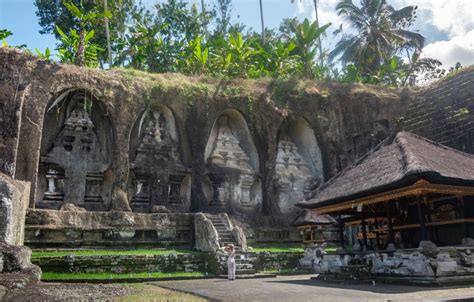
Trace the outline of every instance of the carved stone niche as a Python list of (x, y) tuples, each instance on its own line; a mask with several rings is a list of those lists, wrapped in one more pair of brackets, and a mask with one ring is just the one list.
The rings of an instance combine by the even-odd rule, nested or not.
[(190, 174), (187, 168), (183, 165), (179, 151), (179, 143), (174, 116), (169, 108), (161, 106), (148, 112), (137, 122), (132, 133), (131, 148), (130, 160), (131, 164), (131, 179), (129, 192), (131, 209), (136, 212), (150, 212), (158, 206), (166, 207), (169, 211), (180, 212), (190, 212)]
[(217, 120), (213, 127), (205, 152), (207, 175), (212, 190), (206, 190), (212, 192), (212, 196), (209, 201), (209, 205), (216, 210), (225, 211), (251, 211), (260, 210), (261, 204), (261, 182), (258, 173), (258, 156), (245, 121), (239, 112), (235, 110), (230, 109), (225, 111)]
[(313, 130), (307, 122), (302, 117), (292, 117), (280, 127), (274, 182), (274, 186), (279, 208), (282, 214), (291, 214), (297, 211), (295, 203), (304, 199), (305, 193), (313, 190), (324, 181), (321, 152), (316, 140)]
[(112, 179), (110, 171), (113, 137), (112, 126), (104, 105), (87, 94), (80, 92), (72, 92), (46, 112), (43, 130), (40, 166), (35, 199), (36, 207), (43, 208), (58, 209), (63, 203), (71, 203), (89, 210), (108, 210), (110, 202), (110, 195)]

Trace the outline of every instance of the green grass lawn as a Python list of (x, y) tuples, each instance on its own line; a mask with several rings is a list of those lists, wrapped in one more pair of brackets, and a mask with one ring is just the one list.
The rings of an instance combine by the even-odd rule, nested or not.
[(193, 253), (194, 251), (190, 249), (133, 249), (129, 250), (76, 250), (64, 251), (66, 250), (58, 251), (32, 251), (32, 258), (51, 257), (61, 257), (70, 255), (79, 256), (103, 256), (126, 255), (161, 255), (178, 254)]
[(304, 252), (304, 248), (299, 245), (300, 244), (280, 245), (276, 244), (272, 245), (264, 245), (261, 244), (252, 246), (253, 247), (253, 251), (258, 253), (260, 252), (281, 253), (291, 253)]
[(147, 273), (149, 272), (133, 273), (124, 274), (106, 273), (75, 273), (69, 272), (65, 273), (49, 272), (43, 272), (41, 280), (43, 281), (54, 280), (104, 280), (123, 279), (146, 278), (163, 278), (186, 277), (202, 277), (206, 275), (201, 272), (175, 272), (169, 273), (157, 272)]

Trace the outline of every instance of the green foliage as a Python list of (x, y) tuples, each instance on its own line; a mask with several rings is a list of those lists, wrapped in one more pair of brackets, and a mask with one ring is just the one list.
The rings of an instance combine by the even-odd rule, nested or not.
[(6, 29), (1, 29), (0, 32), (0, 39), (2, 42), (2, 47), (8, 47), (8, 45), (6, 41), (6, 37), (7, 38), (12, 35), (12, 32)]
[(43, 53), (37, 48), (36, 47), (35, 51), (37, 55), (40, 59), (49, 60), (50, 60), (51, 56), (51, 53), (49, 48), (46, 48), (44, 53)]
[(302, 248), (300, 244), (296, 245), (297, 244), (271, 244), (273, 245), (267, 244), (261, 244), (253, 247), (253, 251), (257, 253), (265, 252), (274, 253), (302, 253), (304, 252), (304, 248)]
[[(90, 67), (94, 67), (98, 66), (98, 59), (97, 61), (98, 51), (104, 50), (94, 44), (90, 43), (91, 38), (93, 38), (95, 32), (92, 28), (89, 32), (86, 27), (106, 18), (111, 18), (112, 14), (108, 11), (100, 13), (95, 10), (87, 11), (78, 7), (70, 0), (63, 0), (63, 4), (66, 8), (74, 17), (78, 23), (79, 27), (78, 35), (74, 29), (70, 29), (70, 34), (73, 40), (74, 41), (69, 40), (68, 42), (77, 42), (77, 47), (73, 43), (74, 57), (74, 64), (81, 66), (86, 65)], [(64, 40), (64, 32), (58, 32)], [(87, 57), (87, 47), (89, 43), (89, 57)], [(61, 49), (61, 45), (59, 50), (62, 56)]]
[[(56, 30), (57, 25), (61, 27), (64, 32), (68, 33), (73, 29), (80, 32), (79, 24), (76, 17), (58, 0), (35, 0), (34, 2), (37, 9), (36, 13), (40, 27), (40, 33), (45, 34), (49, 33), (55, 35), (58, 40), (61, 38), (59, 34)], [(117, 46), (118, 41), (124, 36), (133, 6), (134, 0), (108, 0), (108, 9), (114, 17), (109, 19), (110, 33), (112, 42), (112, 50), (115, 55), (120, 51)], [(97, 45), (103, 49), (107, 49), (105, 24), (102, 19), (86, 25), (85, 28), (88, 31), (94, 30), (95, 34), (90, 42)], [(103, 1), (91, 0), (71, 0), (72, 3), (83, 12), (104, 12)], [(98, 59), (101, 65), (108, 60), (106, 52), (102, 52), (98, 54)]]
[(406, 75), (396, 75), (397, 72), (404, 72), (399, 56), (403, 53), (418, 52), (423, 48), (425, 39), (422, 35), (409, 30), (416, 18), (417, 6), (409, 6), (396, 10), (384, 0), (365, 0), (361, 2), (361, 7), (356, 6), (352, 0), (343, 0), (335, 7), (339, 15), (343, 15), (357, 33), (344, 35), (329, 55), (332, 60), (339, 56), (343, 64), (352, 63), (357, 69), (359, 74), (370, 82), (393, 85), (399, 82), (395, 77), (402, 78)]
[(319, 38), (326, 30), (331, 24), (330, 23), (320, 27), (317, 26), (317, 21), (310, 23), (308, 19), (305, 19), (302, 23), (298, 24), (291, 23), (291, 28), (294, 35), (293, 41), (296, 46), (296, 50), (300, 56), (303, 66), (303, 76), (306, 78), (312, 78), (314, 74), (313, 66), (317, 51), (316, 46)]
[[(1, 47), (10, 47), (7, 42), (6, 39), (14, 34), (10, 31), (6, 29), (0, 29), (0, 35)], [(23, 44), (14, 46), (12, 47), (23, 50), (27, 48), (26, 44)]]
[[(76, 55), (79, 47), (80, 37), (76, 30), (72, 29), (68, 36), (60, 29), (62, 28), (57, 27), (57, 31), (60, 35), (60, 43), (57, 49), (59, 53), (57, 55), (60, 61), (65, 63), (76, 64)], [(98, 54), (104, 50), (98, 46), (90, 42), (93, 37), (94, 37), (95, 31), (93, 30), (89, 32), (85, 31), (84, 39), (83, 43), (85, 51), (84, 56), (86, 66), (94, 68), (99, 66)]]
[[(300, 23), (296, 18), (284, 19), (278, 29), (267, 29), (262, 33), (248, 30), (241, 24), (231, 22), (232, 0), (215, 0), (213, 5), (203, 1), (200, 8), (186, 0), (163, 0), (150, 7), (131, 0), (108, 1), (110, 10), (105, 13), (102, 1), (90, 0), (68, 0), (56, 5), (59, 0), (35, 0), (42, 32), (54, 33), (59, 39), (58, 51), (61, 61), (94, 67), (102, 66), (106, 59), (105, 51), (104, 20), (110, 19), (112, 41), (114, 56), (113, 65), (157, 73), (173, 72), (199, 76), (203, 75), (220, 78), (254, 78), (269, 77), (280, 79), (295, 77), (317, 80), (330, 80), (400, 86), (425, 84), (443, 76), (446, 72), (440, 68), (441, 62), (428, 58), (419, 58), (425, 40), (422, 35), (410, 30), (416, 17), (416, 7), (412, 5), (396, 10), (384, 0), (362, 0), (358, 6), (351, 0), (342, 0), (337, 6), (337, 12), (348, 20), (355, 34), (344, 34), (333, 51), (317, 49), (330, 24), (321, 26), (306, 19)], [(343, 62), (341, 71), (328, 63), (338, 57)], [(50, 56), (37, 51), (40, 57), (45, 58)], [(342, 32), (342, 26), (334, 32)], [(261, 43), (263, 34), (265, 43)]]
[(12, 32), (6, 29), (1, 29), (0, 32), (0, 40), (3, 40), (12, 35)]

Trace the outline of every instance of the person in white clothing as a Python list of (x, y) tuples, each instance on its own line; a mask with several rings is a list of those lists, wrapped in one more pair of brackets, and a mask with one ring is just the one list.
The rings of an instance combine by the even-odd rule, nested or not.
[(236, 276), (236, 272), (235, 255), (235, 248), (233, 244), (228, 244), (224, 249), (228, 254), (227, 264), (228, 266), (228, 280), (235, 280)]

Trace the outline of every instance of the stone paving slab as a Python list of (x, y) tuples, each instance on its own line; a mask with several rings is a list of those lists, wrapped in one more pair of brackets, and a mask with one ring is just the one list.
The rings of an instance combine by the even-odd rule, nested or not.
[(465, 287), (434, 288), (424, 287), (380, 284), (370, 285), (352, 285), (330, 283), (319, 280), (310, 280), (311, 275), (301, 275), (297, 276), (281, 276), (271, 279), (246, 279), (231, 281), (219, 279), (156, 282), (150, 283), (161, 287), (194, 294), (215, 301), (269, 301), (273, 302), (284, 301), (294, 302), (317, 301), (343, 302), (354, 301), (436, 301), (448, 301), (454, 299), (458, 301), (474, 301), (474, 285)]

